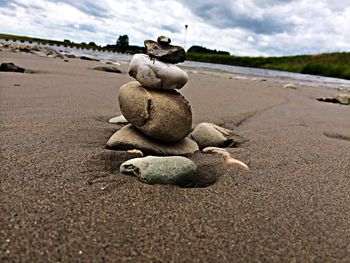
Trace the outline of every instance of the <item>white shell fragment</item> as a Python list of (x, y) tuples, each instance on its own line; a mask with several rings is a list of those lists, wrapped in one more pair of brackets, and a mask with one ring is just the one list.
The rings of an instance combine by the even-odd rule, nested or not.
[(116, 124), (127, 124), (128, 122), (124, 116), (123, 115), (119, 115), (121, 116), (114, 117), (110, 119), (109, 118), (109, 123)]
[(236, 164), (238, 165), (245, 170), (249, 170), (249, 167), (244, 163), (243, 162), (236, 159), (231, 156), (229, 152), (225, 149), (216, 147), (207, 147), (202, 150), (205, 153), (215, 153), (223, 155), (226, 163), (229, 164)]
[(137, 149), (133, 149), (131, 150), (127, 150), (127, 152), (133, 154), (138, 155), (142, 157), (144, 156), (142, 151)]

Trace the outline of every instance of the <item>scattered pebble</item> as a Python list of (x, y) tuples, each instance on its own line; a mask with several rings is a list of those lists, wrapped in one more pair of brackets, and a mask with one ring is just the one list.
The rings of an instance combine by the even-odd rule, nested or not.
[(122, 65), (118, 62), (111, 61), (107, 61), (106, 64), (109, 65), (114, 65), (119, 67)]
[(350, 105), (350, 94), (338, 94), (334, 97), (327, 97), (315, 98), (319, 101), (332, 103), (336, 103), (344, 105)]
[(116, 67), (112, 66), (102, 66), (98, 67), (94, 67), (93, 69), (95, 70), (107, 72), (114, 73), (122, 73), (120, 69)]
[(93, 61), (99, 61), (101, 60), (97, 59), (85, 56), (80, 56), (80, 59), (84, 60)]
[(285, 85), (284, 84), (283, 88), (288, 89), (297, 89), (297, 86), (293, 84), (290, 83)]
[(160, 36), (157, 38), (157, 42), (162, 45), (169, 45), (171, 43), (171, 39), (168, 37), (164, 36)]
[(11, 62), (9, 63), (1, 63), (0, 67), (0, 71), (5, 72), (13, 72), (24, 73), (25, 71), (25, 69), (15, 65), (15, 64)]
[(350, 105), (350, 95), (348, 94), (337, 94), (335, 97), (336, 101), (337, 99), (339, 103), (342, 104), (346, 105)]
[(191, 134), (192, 139), (197, 142), (198, 145), (200, 149), (211, 146), (215, 147), (219, 147), (232, 143), (232, 140), (226, 137), (230, 135), (231, 131), (214, 124), (210, 123), (205, 123), (205, 122), (197, 125)]

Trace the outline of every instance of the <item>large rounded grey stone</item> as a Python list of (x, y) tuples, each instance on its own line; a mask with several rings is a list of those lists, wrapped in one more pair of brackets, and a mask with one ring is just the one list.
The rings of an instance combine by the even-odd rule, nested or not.
[(118, 98), (121, 112), (127, 120), (145, 134), (155, 139), (165, 142), (174, 142), (182, 140), (184, 138), (190, 133), (192, 124), (192, 113), (189, 104), (183, 96), (174, 90), (166, 92), (154, 90), (149, 90), (142, 87), (138, 82), (134, 81), (123, 85), (119, 90), (119, 94)]
[(183, 70), (176, 66), (171, 64), (164, 63), (160, 61), (156, 60), (151, 60), (150, 57), (144, 54), (135, 54), (132, 59), (130, 64), (129, 75), (136, 79), (138, 81), (145, 87), (153, 89), (162, 89), (166, 90), (173, 89), (180, 89), (187, 83), (188, 79), (188, 75)]
[(120, 168), (120, 172), (126, 174), (136, 176), (141, 181), (148, 184), (173, 184), (183, 186), (188, 184), (193, 181), (193, 180), (197, 174), (197, 168), (195, 164), (189, 159), (181, 156), (163, 157), (148, 156), (143, 158), (135, 158), (127, 161), (122, 164)]
[(226, 136), (223, 134), (223, 131), (229, 131), (227, 130), (225, 129), (210, 123), (199, 123), (195, 128), (191, 134), (192, 139), (196, 141), (200, 149), (211, 146), (216, 147), (221, 147), (233, 141), (225, 137), (230, 134), (227, 133)]
[(184, 155), (191, 154), (199, 150), (197, 143), (190, 139), (186, 138), (178, 142), (172, 143), (162, 143), (151, 138), (143, 134), (130, 124), (125, 126), (113, 134), (111, 138), (107, 141), (107, 148), (117, 150), (129, 150), (136, 149), (140, 150), (145, 153), (150, 154), (163, 156), (174, 155)]

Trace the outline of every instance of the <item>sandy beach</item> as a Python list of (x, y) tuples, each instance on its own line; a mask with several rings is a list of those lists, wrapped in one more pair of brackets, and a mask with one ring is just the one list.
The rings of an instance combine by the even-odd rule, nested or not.
[(341, 92), (327, 87), (314, 87), (298, 85), (297, 89), (282, 88), (282, 84), (272, 78), (262, 81), (258, 79), (235, 79), (188, 71), (189, 81), (180, 92), (191, 102), (194, 125), (203, 122), (211, 122), (234, 131), (242, 139), (239, 145), (228, 149), (233, 156), (250, 166), (249, 172), (226, 164), (221, 156), (198, 152), (188, 157), (197, 164), (200, 174), (200, 183), (194, 188), (142, 184), (136, 178), (119, 174), (119, 165), (131, 156), (125, 153), (106, 149), (105, 145), (110, 136), (123, 126), (108, 123), (108, 119), (120, 114), (117, 98), (119, 86), (133, 80), (127, 73), (127, 65), (122, 65), (122, 74), (117, 74), (91, 70), (102, 62), (73, 59), (46, 58), (30, 54), (1, 51), (0, 62), (12, 62), (34, 73), (0, 73), (1, 143), (0, 212), (0, 262), (350, 262), (350, 106), (318, 101), (314, 98), (332, 96)]

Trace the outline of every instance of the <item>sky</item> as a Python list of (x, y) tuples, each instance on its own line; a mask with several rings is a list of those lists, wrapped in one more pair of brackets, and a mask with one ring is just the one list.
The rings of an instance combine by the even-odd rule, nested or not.
[[(0, 33), (14, 34), (60, 40), (67, 39), (77, 42), (88, 42), (93, 41), (98, 45), (114, 44), (119, 35), (128, 34), (130, 44), (142, 46), (145, 39), (155, 39), (160, 35), (165, 35), (171, 38), (173, 44), (185, 46), (186, 50), (193, 45), (198, 45), (213, 49), (228, 51), (234, 55), (257, 56), (274, 56), (344, 51), (350, 51), (350, 0), (169, 0), (165, 1), (159, 0), (0, 0)], [(185, 25), (189, 26), (185, 35)]]

